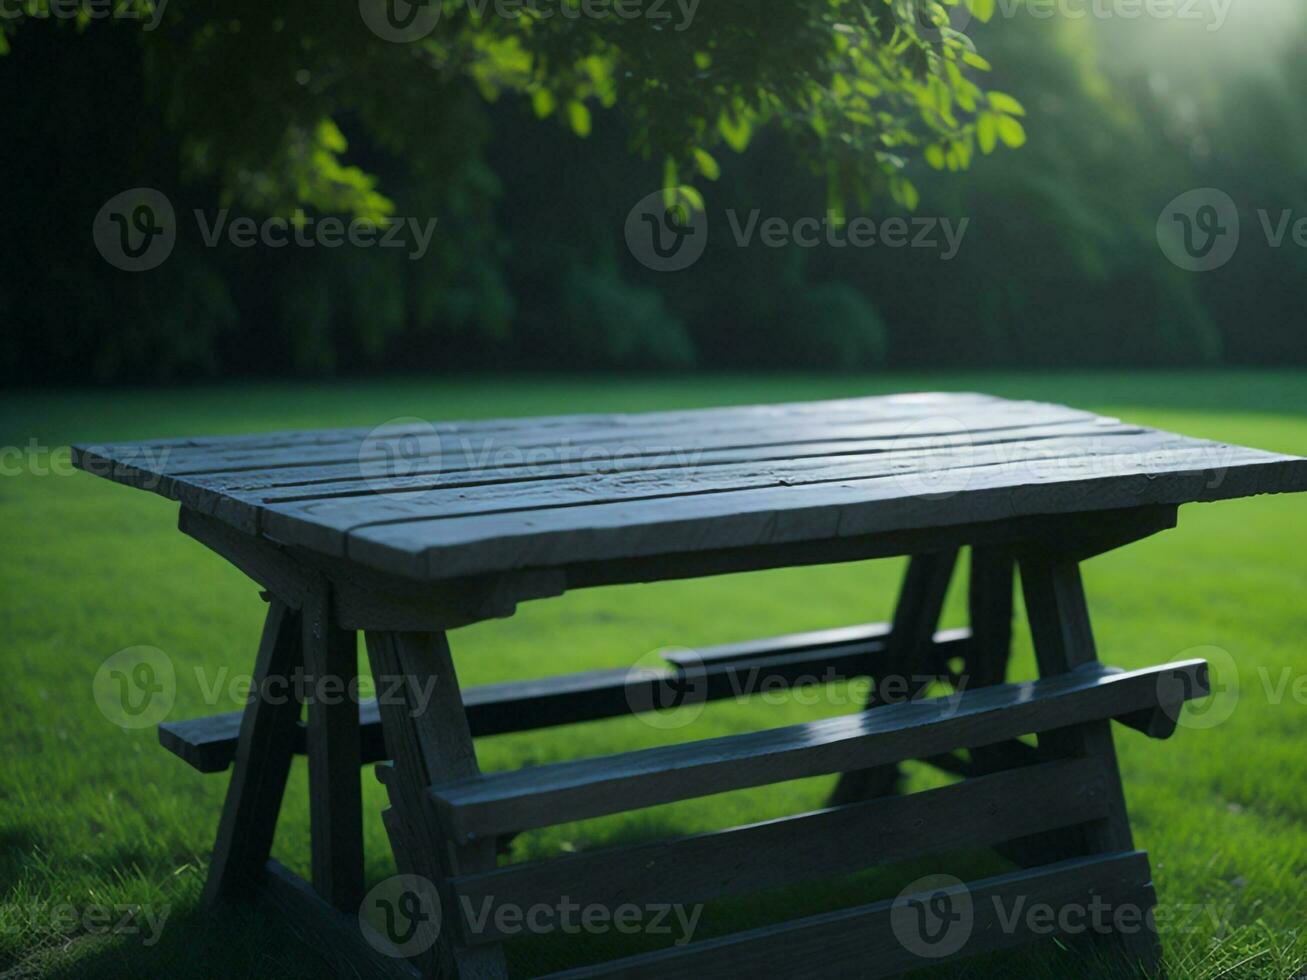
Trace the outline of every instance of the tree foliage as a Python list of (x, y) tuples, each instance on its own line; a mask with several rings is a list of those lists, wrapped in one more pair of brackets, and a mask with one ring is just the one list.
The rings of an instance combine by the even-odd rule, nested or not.
[(270, 212), (293, 213), (297, 207), (380, 217), (394, 210), (393, 198), (373, 169), (350, 158), (344, 120), (356, 120), (371, 141), (421, 172), (446, 173), (458, 164), (466, 108), (457, 81), (470, 82), (485, 99), (523, 98), (539, 117), (553, 117), (582, 137), (589, 135), (595, 110), (620, 110), (634, 150), (664, 160), (665, 183), (700, 203), (699, 183), (717, 178), (722, 150), (742, 151), (760, 126), (778, 126), (794, 154), (824, 180), (834, 212), (883, 191), (911, 209), (919, 194), (904, 172), (908, 159), (923, 154), (936, 168), (963, 169), (977, 153), (1023, 143), (1022, 107), (1010, 94), (985, 91), (979, 81), (989, 66), (967, 36), (951, 27), (950, 14), (987, 20), (995, 0), (720, 0), (682, 5), (676, 23), (667, 22), (668, 0), (427, 0), (431, 32), (408, 43), (394, 43), (366, 26), (399, 0), (362, 0), (358, 9), (303, 0), (234, 0), (209, 9), (157, 0), (11, 0), (26, 16), (0, 21), (0, 48), (22, 43), (26, 22), (78, 4), (77, 26), (99, 31), (106, 2), (158, 26), (139, 32), (147, 91), (178, 140), (187, 173), (218, 182), (228, 200)]

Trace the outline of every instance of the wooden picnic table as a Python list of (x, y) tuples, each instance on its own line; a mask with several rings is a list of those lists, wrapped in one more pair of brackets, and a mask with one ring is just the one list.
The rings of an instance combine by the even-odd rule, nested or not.
[[(810, 403), (621, 415), (582, 415), (159, 440), (73, 449), (79, 468), (180, 501), (180, 529), (242, 569), (270, 603), (254, 673), (254, 690), (297, 670), (347, 683), (358, 674), (356, 631), (363, 631), (374, 678), (406, 681), (375, 701), (255, 697), (243, 712), (162, 724), (160, 741), (204, 773), (234, 767), (204, 895), (207, 902), (269, 895), (360, 976), (504, 976), (506, 932), (494, 914), (472, 921), (465, 908), (519, 909), (561, 899), (607, 910), (624, 903), (698, 903), (972, 846), (996, 845), (1018, 870), (966, 884), (966, 936), (945, 948), (903, 939), (904, 910), (934, 909), (950, 925), (955, 891), (902, 896), (576, 970), (576, 976), (885, 975), (1038, 939), (1034, 929), (995, 916), (1004, 898), (1085, 903), (1094, 896), (1147, 913), (1155, 903), (1147, 857), (1133, 847), (1110, 728), (1112, 719), (1158, 739), (1172, 734), (1183, 702), (1209, 691), (1202, 660), (1123, 672), (1098, 662), (1078, 565), (1087, 558), (1174, 526), (1179, 504), (1307, 489), (1307, 460), (1174, 435), (1055, 405), (968, 394), (913, 394)], [(513, 614), (517, 603), (587, 587), (886, 557), (910, 556), (892, 621), (731, 644), (672, 656), (663, 670), (625, 668), (459, 690), (446, 635), (452, 628)], [(834, 676), (913, 680), (895, 695), (878, 682), (866, 711), (815, 722), (499, 773), (480, 773), (473, 738), (720, 699)], [(498, 845), (523, 830), (808, 776), (841, 773), (828, 809), (751, 826), (500, 867)], [(373, 761), (390, 795), (383, 817), (400, 873), (430, 883), (444, 920), (418, 948), (360, 931), (358, 912), (364, 893), (360, 767)], [(294, 753), (309, 756), (312, 884), (269, 859), (273, 832)], [(1017, 568), (1041, 677), (1020, 684), (1006, 681)], [(938, 630), (945, 593), (962, 548), (969, 548), (969, 629)], [(938, 790), (896, 795), (897, 763), (920, 759), (963, 778)], [(1159, 957), (1155, 932), (1121, 930), (1114, 938), (1130, 960), (1149, 966)], [(926, 678), (954, 694), (930, 698)]]

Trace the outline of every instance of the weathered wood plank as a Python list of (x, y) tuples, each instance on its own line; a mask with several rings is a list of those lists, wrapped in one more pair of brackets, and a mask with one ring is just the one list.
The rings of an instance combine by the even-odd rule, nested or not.
[(488, 839), (495, 835), (803, 777), (880, 765), (977, 746), (1142, 710), (1159, 702), (1159, 683), (1170, 678), (1202, 697), (1207, 689), (1206, 663), (1198, 660), (1127, 672), (1113, 672), (1093, 667), (1029, 683), (998, 685), (965, 694), (890, 705), (877, 710), (776, 729), (469, 778), (433, 786), (431, 793), (439, 805), (443, 822), (459, 840)]
[[(1138, 851), (1065, 862), (975, 881), (949, 890), (885, 901), (661, 950), (656, 952), (550, 975), (554, 980), (608, 977), (637, 978), (737, 978), (742, 976), (831, 977), (890, 977), (955, 959), (1027, 944), (1048, 936), (1042, 927), (1035, 932), (1028, 918), (1019, 914), (1010, 922), (1005, 919), (1016, 906), (1049, 905), (1058, 910), (1071, 904), (1082, 910), (1095, 899), (1113, 908), (1128, 907), (1136, 911), (1152, 906), (1151, 877), (1146, 856)], [(958, 949), (949, 956), (927, 957), (904, 944), (895, 931), (896, 916), (912, 916), (912, 909), (943, 898), (959, 916), (968, 898), (970, 928)], [(899, 919), (900, 930), (912, 927), (913, 918)]]
[[(242, 716), (235, 754), (235, 768), (227, 791), (203, 895), (203, 904), (209, 908), (221, 900), (243, 895), (262, 874), (269, 855), (293, 753), (294, 734), (301, 705), (289, 696), (280, 703), (260, 697)], [(301, 661), (300, 617), (277, 599), (271, 600), (251, 681), (253, 691), (263, 690), (270, 678), (288, 678)]]
[(839, 877), (865, 868), (964, 848), (994, 844), (1023, 835), (1082, 822), (1104, 811), (1103, 775), (1096, 761), (1058, 762), (989, 775), (917, 794), (877, 799), (700, 835), (591, 852), (455, 878), (452, 884), (473, 943), (508, 937), (496, 930), (496, 909), (555, 905), (564, 894), (571, 903), (612, 909), (627, 902), (643, 906), (694, 903), (808, 881)]
[[(940, 444), (939, 434), (865, 434), (859, 429), (848, 429), (837, 439), (765, 443), (742, 446), (717, 446), (717, 440), (696, 433), (688, 445), (619, 446), (597, 458), (587, 447), (545, 447), (529, 454), (474, 453), (463, 447), (397, 473), (383, 461), (359, 461), (202, 475), (175, 478), (182, 494), (223, 494), (257, 502), (273, 502), (368, 493), (432, 489), (437, 487), (580, 476), (605, 472), (679, 468), (734, 463), (876, 453), (891, 450), (926, 449)], [(966, 444), (982, 445), (1040, 439), (1064, 439), (1071, 436), (1098, 437), (1146, 432), (1140, 427), (1096, 419), (1083, 422), (1074, 420), (965, 432)]]
[(845, 537), (999, 520), (1034, 513), (1070, 513), (1231, 498), (1279, 490), (1307, 490), (1307, 461), (1242, 450), (1225, 460), (1224, 473), (1213, 475), (1207, 450), (1166, 454), (1150, 459), (1145, 472), (1141, 458), (1125, 455), (1099, 459), (1108, 475), (1088, 475), (1075, 471), (1055, 472), (1036, 482), (1022, 482), (1001, 466), (953, 471), (968, 482), (966, 491), (945, 497), (905, 494), (898, 480), (873, 478), (794, 487), (787, 486), (466, 517), (439, 518), (357, 528), (349, 533), (346, 553), (355, 560), (417, 578), (450, 578), (494, 570), (556, 566), (579, 562)]
[[(509, 512), (542, 512), (642, 500), (664, 500), (668, 506), (693, 507), (698, 495), (787, 487), (796, 495), (810, 487), (845, 481), (884, 480), (892, 482), (895, 496), (954, 494), (966, 488), (964, 482), (949, 486), (952, 472), (1001, 468), (1008, 482), (1034, 480), (1041, 471), (1059, 468), (1091, 472), (1099, 456), (1128, 454), (1137, 457), (1170, 451), (1187, 443), (1168, 434), (1106, 435), (1095, 441), (1085, 438), (1031, 440), (955, 448), (930, 448), (822, 457), (818, 459), (788, 459), (596, 473), (581, 477), (484, 483), (469, 487), (441, 487), (390, 493), (372, 493), (288, 502), (261, 502), (260, 529), (272, 537), (329, 554), (344, 554), (346, 534), (358, 528), (438, 517), (442, 520)], [(548, 524), (551, 514), (541, 513), (536, 519)]]
[(295, 466), (360, 460), (395, 458), (395, 451), (403, 448), (406, 461), (464, 447), (477, 454), (497, 445), (521, 451), (565, 443), (594, 446), (683, 441), (687, 432), (723, 433), (777, 442), (768, 432), (806, 432), (811, 439), (824, 432), (829, 439), (843, 427), (871, 425), (900, 429), (921, 419), (955, 427), (957, 416), (964, 415), (973, 429), (985, 428), (987, 419), (997, 420), (992, 424), (1087, 419), (1095, 416), (1063, 406), (992, 399), (964, 402), (954, 401), (911, 408), (889, 408), (873, 397), (842, 408), (839, 403), (815, 403), (811, 411), (793, 412), (790, 406), (752, 406), (720, 413), (698, 411), (631, 416), (616, 424), (586, 420), (564, 425), (541, 424), (539, 420), (525, 419), (522, 424), (501, 429), (461, 430), (445, 422), (365, 430), (292, 433), (278, 439), (242, 441), (238, 438), (225, 445), (209, 447), (159, 446), (148, 443), (74, 446), (75, 454), (91, 462), (108, 459), (166, 476), (224, 472), (284, 465), (291, 458)]

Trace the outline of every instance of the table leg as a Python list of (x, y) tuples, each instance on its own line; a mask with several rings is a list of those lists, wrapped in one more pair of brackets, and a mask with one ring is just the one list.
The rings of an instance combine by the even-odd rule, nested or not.
[(314, 888), (323, 899), (341, 911), (357, 912), (364, 890), (360, 732), (356, 682), (358, 661), (356, 633), (336, 626), (329, 615), (330, 597), (324, 581), (302, 611), (304, 660), (312, 685), (307, 701), (306, 747), (308, 759), (311, 827), (312, 877)]
[[(929, 662), (933, 639), (958, 555), (958, 549), (953, 549), (912, 556), (900, 591), (883, 660), (884, 669), (872, 675), (873, 689), (865, 709), (897, 700), (905, 700), (918, 694), (913, 678), (935, 673), (934, 668)], [(830, 798), (830, 805), (838, 805), (885, 795), (893, 791), (899, 779), (899, 767), (891, 765), (843, 773)], [(886, 695), (886, 678), (907, 682), (896, 685), (904, 691), (902, 697)]]
[[(1040, 555), (1021, 558), (1020, 566), (1023, 591), (1041, 677), (1062, 674), (1098, 659), (1078, 562), (1069, 559)], [(1134, 847), (1109, 720), (1102, 720), (1045, 733), (1039, 736), (1041, 754), (1064, 758), (1097, 758), (1105, 768), (1108, 816), (1049, 839), (1054, 846), (1074, 851), (1063, 856), (1132, 851)], [(1120, 934), (1120, 940), (1130, 958), (1151, 971), (1160, 961), (1161, 951), (1155, 930), (1143, 929), (1131, 935)]]
[[(232, 777), (229, 785), (203, 895), (205, 907), (246, 892), (264, 875), (293, 753), (300, 705), (286, 682), (300, 661), (300, 616), (275, 597), (270, 602), (252, 680), (253, 699), (243, 714)], [(273, 697), (266, 682), (274, 678)]]
[(432, 785), (476, 775), (480, 770), (445, 633), (368, 632), (365, 639), (378, 691), (384, 737), (392, 763), (379, 765), (378, 772), (388, 789), (391, 806), (384, 816), (400, 873), (420, 875), (432, 883), (445, 908), (438, 942), (417, 962), (426, 977), (506, 977), (503, 952), (497, 943), (470, 947), (462, 941), (458, 911), (446, 882), (454, 874), (493, 869), (497, 862), (494, 840), (458, 846), (444, 832), (427, 789)]

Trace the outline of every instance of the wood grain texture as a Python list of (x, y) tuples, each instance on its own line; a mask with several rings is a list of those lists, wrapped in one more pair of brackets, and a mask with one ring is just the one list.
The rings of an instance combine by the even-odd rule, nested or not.
[(1031, 931), (1028, 917), (1020, 916), (1009, 926), (1000, 913), (1010, 916), (1013, 907), (1046, 904), (1058, 909), (1071, 904), (1082, 908), (1096, 898), (1112, 907), (1152, 907), (1150, 876), (1147, 857), (1137, 851), (1076, 860), (975, 881), (945, 894), (968, 894), (972, 911), (967, 939), (952, 956), (928, 959), (906, 947), (894, 934), (895, 912), (913, 900), (922, 904), (938, 893), (903, 896), (898, 904), (889, 900), (675, 947), (643, 955), (550, 975), (556, 980), (607, 977), (638, 978), (737, 978), (742, 976), (829, 977), (849, 978), (892, 977), (959, 958), (1032, 943), (1042, 937)]
[(1019, 735), (1047, 731), (1142, 710), (1159, 703), (1161, 686), (1186, 683), (1197, 697), (1208, 691), (1206, 663), (1197, 660), (1132, 671), (1113, 671), (1094, 665), (1057, 677), (1019, 684), (997, 685), (964, 694), (888, 705), (876, 710), (775, 729), (487, 775), (434, 785), (431, 791), (445, 825), (457, 840), (488, 839), (495, 835), (808, 776), (865, 768), (1009, 740)]
[(165, 494), (238, 530), (422, 582), (664, 555), (777, 546), (1040, 515), (1139, 507), (1307, 489), (1307, 460), (1161, 433), (1059, 406), (970, 395), (929, 394), (625, 416), (581, 416), (404, 426), (375, 432), (344, 430), (74, 447), (76, 465), (105, 477)]

